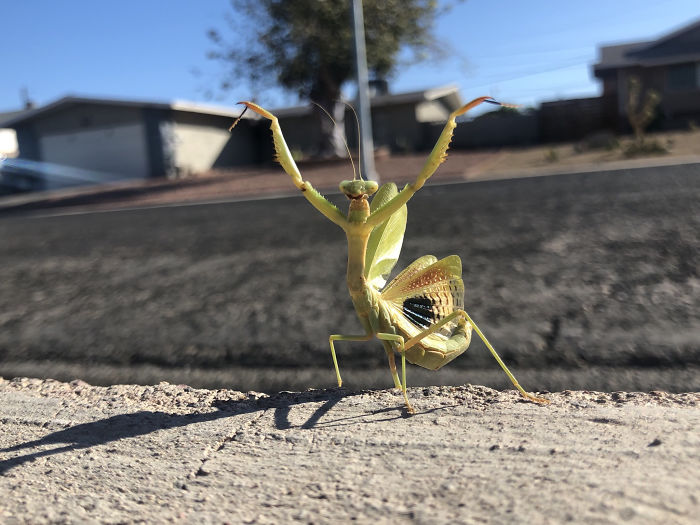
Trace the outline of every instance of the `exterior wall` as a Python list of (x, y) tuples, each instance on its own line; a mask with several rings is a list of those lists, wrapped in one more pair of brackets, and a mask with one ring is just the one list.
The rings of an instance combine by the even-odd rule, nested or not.
[(176, 176), (174, 165), (174, 144), (172, 114), (170, 109), (154, 107), (143, 107), (141, 111), (144, 127), (144, 142), (148, 156), (148, 173), (150, 177)]
[(259, 157), (255, 137), (255, 132), (247, 119), (241, 120), (231, 134), (228, 130), (233, 120), (228, 117), (223, 117), (193, 113), (175, 112), (173, 116), (173, 149), (174, 155), (173, 166), (176, 173), (184, 175), (192, 173), (199, 173), (218, 167), (224, 167), (244, 165), (257, 162)]
[(417, 121), (416, 106), (413, 102), (408, 104), (393, 104), (381, 107), (375, 107), (372, 111), (372, 121), (373, 135), (375, 147), (386, 147), (395, 152), (404, 152), (417, 151), (425, 149), (426, 137), (425, 128)]
[(674, 86), (669, 80), (669, 76), (672, 74), (671, 67), (664, 69), (664, 94), (662, 105), (665, 114), (672, 118), (686, 116), (700, 116), (700, 61), (696, 61), (677, 65), (695, 70), (695, 81), (694, 86), (685, 86), (681, 88)]
[(34, 130), (32, 123), (22, 123), (14, 128), (16, 134), (19, 152), (19, 157), (28, 160), (37, 161), (41, 161), (41, 154), (39, 147), (38, 139)]
[(662, 107), (665, 114), (671, 118), (689, 116), (700, 116), (700, 88), (699, 90), (680, 92), (667, 93), (662, 103)]
[(605, 71), (596, 73), (596, 75), (602, 83), (603, 89), (603, 96), (616, 96), (618, 89), (618, 83), (619, 85), (617, 70), (611, 71)]
[(580, 139), (591, 133), (602, 130), (615, 130), (617, 125), (612, 98), (603, 96), (603, 97), (584, 98), (542, 103), (539, 112), (540, 142), (555, 142)]
[(85, 129), (42, 134), (38, 141), (42, 161), (129, 178), (149, 177), (150, 173), (148, 155), (144, 139), (145, 133), (143, 123), (134, 123), (102, 128)]
[(416, 119), (421, 123), (432, 122), (446, 122), (449, 117), (450, 113), (446, 106), (438, 101), (434, 100), (432, 101), (427, 101), (419, 103), (416, 107), (415, 110)]
[[(290, 116), (280, 116), (278, 120), (292, 155), (308, 156), (313, 155), (319, 150), (320, 138), (319, 130), (315, 125), (315, 116), (311, 111), (305, 114)], [(262, 126), (266, 132), (261, 136), (262, 142), (261, 146), (263, 148), (262, 159), (271, 159), (273, 154), (272, 138), (268, 124), (264, 123)], [(348, 131), (349, 121), (349, 117), (346, 111), (345, 120), (346, 140), (350, 138), (350, 134)], [(354, 129), (353, 123), (349, 129)]]
[[(454, 131), (453, 138), (450, 144), (451, 149), (467, 149), (485, 147), (492, 147), (533, 144), (537, 142), (539, 132), (537, 115), (513, 115), (488, 118), (481, 118), (471, 121), (460, 122)], [(444, 122), (436, 122), (429, 124), (430, 135), (428, 147), (433, 147), (444, 127)]]
[(443, 127), (451, 112), (438, 100), (432, 100), (415, 103), (395, 104), (373, 108), (372, 119), (375, 146), (388, 147), (391, 151), (399, 152), (425, 151), (433, 148), (436, 137), (431, 129), (435, 126)]

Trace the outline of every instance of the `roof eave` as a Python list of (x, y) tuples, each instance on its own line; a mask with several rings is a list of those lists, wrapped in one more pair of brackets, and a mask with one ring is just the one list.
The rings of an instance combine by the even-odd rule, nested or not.
[(634, 50), (631, 54), (641, 54), (653, 48), (669, 41), (687, 32), (700, 29), (700, 18), (691, 24), (682, 26), (671, 32), (655, 40), (649, 41), (640, 46), (639, 48)]
[[(14, 127), (22, 123), (29, 122), (70, 105), (87, 104), (142, 108), (149, 108), (237, 118), (241, 115), (241, 110), (234, 107), (228, 108), (198, 104), (184, 101), (160, 102), (137, 100), (126, 100), (69, 95), (60, 98), (46, 105), (28, 111), (4, 121), (3, 126)], [(373, 97), (370, 102), (373, 107), (406, 103), (417, 103), (442, 99), (446, 100), (446, 105), (454, 109), (460, 107), (462, 103), (458, 88), (455, 84), (425, 90), (389, 95), (384, 95)], [(280, 118), (306, 115), (312, 110), (308, 105), (276, 109), (274, 113)], [(255, 120), (262, 118), (251, 112), (246, 112), (243, 118)]]
[[(97, 98), (69, 95), (60, 98), (46, 105), (25, 112), (3, 122), (5, 126), (12, 127), (18, 124), (31, 121), (60, 109), (71, 105), (86, 104), (101, 105), (123, 107), (144, 108), (206, 114), (233, 118), (237, 118), (242, 114), (240, 110), (224, 108), (215, 106), (209, 106), (183, 101), (175, 101), (171, 103), (152, 101), (111, 99), (107, 98)], [(243, 115), (244, 119), (255, 119), (256, 117), (250, 112)]]

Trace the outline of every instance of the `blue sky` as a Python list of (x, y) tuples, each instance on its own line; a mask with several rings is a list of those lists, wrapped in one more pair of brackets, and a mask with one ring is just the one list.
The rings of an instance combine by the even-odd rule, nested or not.
[[(207, 93), (216, 83), (220, 66), (206, 59), (206, 53), (211, 47), (205, 33), (210, 27), (227, 28), (222, 16), (230, 10), (228, 0), (123, 0), (117, 1), (72, 0), (27, 0), (2, 2), (0, 33), (2, 80), (0, 84), (0, 111), (16, 109), (20, 104), (20, 91), (25, 87), (32, 99), (41, 105), (68, 94), (158, 101), (185, 100), (207, 102)], [(700, 18), (699, 0), (566, 0), (470, 0), (459, 4), (438, 22), (437, 32), (452, 57), (437, 64), (424, 63), (404, 69), (391, 80), (390, 87), (394, 93), (456, 83), (465, 99), (484, 94), (517, 104), (532, 105), (545, 100), (598, 94), (598, 86), (591, 75), (590, 66), (596, 61), (598, 44), (653, 39)], [(296, 96), (272, 89), (259, 98), (271, 107), (296, 104)], [(227, 105), (251, 96), (250, 88), (243, 83), (226, 96), (209, 102)]]

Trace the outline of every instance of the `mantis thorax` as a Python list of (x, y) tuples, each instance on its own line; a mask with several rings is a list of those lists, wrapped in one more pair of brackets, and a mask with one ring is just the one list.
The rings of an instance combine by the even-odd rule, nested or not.
[(363, 195), (360, 197), (351, 199), (349, 205), (348, 216), (348, 220), (353, 223), (364, 223), (370, 214), (370, 206), (368, 200), (367, 195)]

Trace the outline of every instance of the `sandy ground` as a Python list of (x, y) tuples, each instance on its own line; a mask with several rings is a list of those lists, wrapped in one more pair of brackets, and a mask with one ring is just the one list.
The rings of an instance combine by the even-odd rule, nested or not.
[(700, 488), (700, 394), (563, 392), (546, 394), (553, 403), (544, 407), (522, 401), (515, 393), (470, 386), (410, 389), (418, 414), (409, 417), (401, 407), (401, 396), (393, 391), (363, 391), (319, 390), (300, 393), (285, 392), (271, 396), (225, 390), (196, 390), (181, 385), (93, 387), (78, 381), (69, 384), (27, 379), (0, 382), (0, 494), (1, 523), (349, 523), (576, 523), (697, 524)]
[(630, 158), (625, 155), (625, 149), (633, 140), (629, 137), (607, 138), (617, 142), (617, 148), (590, 148), (592, 140), (575, 143), (550, 144), (521, 148), (501, 148), (497, 155), (482, 171), (484, 175), (514, 173), (532, 170), (543, 171), (557, 171), (578, 170), (586, 167), (590, 168), (594, 166), (611, 168), (614, 164), (646, 163), (658, 161), (666, 162), (700, 155), (700, 131), (696, 128), (683, 131), (648, 133), (645, 141), (656, 143), (667, 149), (667, 153)]

